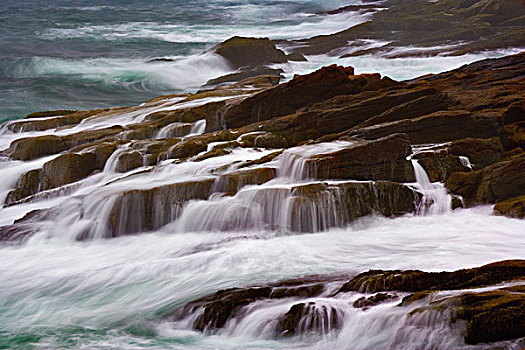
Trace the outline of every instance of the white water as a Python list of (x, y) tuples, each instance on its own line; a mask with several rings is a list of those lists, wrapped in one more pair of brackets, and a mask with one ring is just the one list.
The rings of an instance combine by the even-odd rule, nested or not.
[[(418, 305), (402, 308), (392, 301), (363, 311), (350, 306), (362, 294), (348, 293), (332, 298), (327, 294), (305, 300), (284, 299), (251, 304), (247, 317), (236, 320), (214, 335), (204, 335), (191, 330), (191, 316), (179, 322), (170, 322), (164, 316), (189, 301), (227, 288), (267, 283), (310, 275), (344, 275), (346, 279), (368, 269), (417, 269), (437, 271), (479, 266), (494, 261), (525, 257), (524, 221), (491, 215), (492, 206), (450, 211), (448, 195), (441, 184), (431, 183), (417, 161), (413, 161), (417, 183), (411, 184), (423, 193), (429, 206), (416, 215), (407, 215), (394, 219), (371, 216), (349, 223), (337, 215), (337, 196), (328, 191), (321, 201), (303, 206), (306, 219), (293, 226), (289, 209), (294, 199), (292, 187), (312, 183), (313, 172), (306, 169), (306, 160), (316, 154), (332, 152), (353, 143), (337, 142), (292, 148), (266, 166), (277, 168), (277, 178), (265, 184), (244, 187), (234, 196), (213, 195), (206, 201), (189, 201), (170, 215), (170, 223), (159, 221), (155, 229), (145, 234), (107, 239), (107, 224), (113, 205), (122, 192), (217, 178), (245, 161), (258, 159), (276, 150), (234, 149), (231, 154), (198, 162), (188, 161), (177, 164), (166, 161), (155, 167), (143, 167), (124, 174), (115, 173), (116, 160), (126, 146), (119, 148), (101, 172), (30, 202), (0, 209), (0, 225), (8, 225), (35, 209), (52, 208), (50, 217), (33, 225), (38, 232), (22, 246), (0, 246), (0, 338), (12, 340), (15, 335), (24, 334), (39, 336), (36, 347), (46, 349), (69, 347), (77, 348), (222, 349), (238, 348), (365, 349), (420, 349), (422, 344), (434, 349), (465, 348), (460, 335), (461, 327), (453, 328), (438, 315), (425, 313), (409, 319), (406, 314)], [(309, 315), (320, 332), (307, 333), (290, 339), (274, 338), (275, 320), (293, 305), (305, 301), (316, 302)], [(38, 168), (52, 156), (25, 163), (10, 161), (0, 163), (4, 177), (2, 193), (13, 187), (20, 174), (30, 169)], [(189, 105), (176, 100), (125, 112), (115, 117), (119, 123), (129, 124), (156, 110)], [(75, 130), (110, 124), (109, 115), (102, 114), (87, 120)], [(322, 317), (322, 306), (336, 312), (340, 331)], [(0, 134), (0, 143), (6, 144), (13, 139), (38, 133)], [(132, 226), (139, 222), (141, 208), (138, 204), (126, 219)], [(74, 240), (87, 232), (91, 240), (80, 242)], [(205, 124), (197, 122), (194, 133), (202, 132)], [(342, 182), (326, 181), (327, 189)], [(302, 326), (303, 331), (310, 329), (306, 318)]]
[(424, 197), (420, 206), (417, 211), (422, 214), (443, 214), (451, 211), (452, 197), (448, 194), (446, 189), (442, 183), (431, 183), (429, 178), (423, 167), (419, 164), (417, 160), (413, 159), (411, 161), (414, 168), (417, 183), (413, 186), (417, 189), (422, 192)]

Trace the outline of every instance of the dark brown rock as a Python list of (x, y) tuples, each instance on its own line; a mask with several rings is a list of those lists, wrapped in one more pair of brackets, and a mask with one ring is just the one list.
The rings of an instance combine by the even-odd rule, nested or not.
[(465, 156), (469, 158), (474, 170), (478, 170), (497, 162), (501, 161), (503, 158), (503, 147), (500, 139), (495, 137), (496, 138), (484, 139), (467, 138), (451, 142), (453, 143), (448, 147), (450, 154), (458, 156)]
[(59, 153), (67, 149), (68, 147), (63, 141), (61, 137), (53, 135), (46, 135), (37, 137), (23, 138), (13, 141), (7, 151), (12, 159), (21, 160), (25, 161), (35, 159), (44, 156)]
[(355, 291), (371, 293), (386, 291), (394, 291), (417, 292), (429, 290), (450, 290), (477, 287), (497, 284), (506, 281), (525, 279), (525, 260), (508, 260), (485, 265), (479, 268), (459, 270), (452, 272), (435, 272), (429, 273), (416, 270), (412, 270), (402, 271), (398, 270), (392, 271), (372, 270), (358, 275), (341, 287), (339, 293), (344, 292)]
[(363, 82), (359, 81), (356, 82), (349, 78), (353, 74), (354, 70), (350, 67), (346, 68), (333, 65), (335, 66), (325, 67), (313, 73), (307, 75), (294, 77), (291, 81), (261, 92), (230, 106), (223, 112), (221, 116), (223, 124), (226, 128), (234, 128), (260, 121), (286, 115), (294, 112), (298, 109), (323, 100), (339, 95), (355, 93), (361, 90)]
[(390, 301), (395, 300), (399, 298), (398, 295), (389, 293), (378, 293), (374, 295), (369, 297), (362, 297), (356, 300), (353, 304), (354, 307), (357, 308), (367, 309), (373, 306), (377, 305), (386, 301)]
[(407, 134), (411, 142), (419, 144), (426, 143), (436, 143), (445, 142), (470, 137), (485, 138), (499, 135), (502, 129), (502, 123), (493, 112), (481, 113), (472, 113), (465, 111), (458, 110), (454, 111), (441, 111), (417, 118), (413, 119), (406, 119), (372, 126), (354, 130), (347, 135), (369, 139), (374, 139), (386, 136), (390, 134), (403, 132)]
[(307, 281), (299, 281), (292, 283), (278, 283), (274, 285), (252, 287), (246, 288), (235, 288), (219, 291), (212, 295), (190, 302), (183, 308), (174, 313), (173, 317), (178, 318), (202, 309), (203, 311), (194, 321), (193, 326), (196, 330), (203, 331), (211, 331), (223, 328), (228, 321), (241, 313), (242, 308), (258, 300), (267, 299), (277, 299), (293, 297), (300, 297), (305, 298), (317, 296), (324, 291), (323, 285), (319, 283), (310, 283)]
[(468, 172), (471, 170), (462, 163), (459, 157), (455, 155), (450, 155), (447, 150), (443, 150), (439, 151), (434, 151), (418, 153), (414, 157), (425, 170), (431, 182), (445, 182), (452, 172)]
[(446, 183), (446, 187), (454, 193), (461, 195), (468, 205), (479, 203), (493, 203), (506, 200), (518, 196), (525, 194), (525, 155), (520, 155), (509, 160), (497, 163), (475, 172), (469, 173), (452, 173)]
[(311, 174), (313, 178), (322, 179), (344, 179), (367, 180), (387, 180), (401, 182), (410, 182), (414, 181), (414, 172), (411, 162), (406, 159), (412, 152), (410, 142), (405, 134), (396, 134), (372, 141), (362, 141), (336, 151), (331, 153), (316, 155), (306, 161), (307, 173)]
[(243, 187), (247, 185), (259, 185), (271, 180), (276, 177), (278, 171), (274, 168), (262, 167), (260, 168), (256, 168), (236, 171), (222, 175), (217, 180), (215, 186), (215, 190), (219, 192), (231, 193), (235, 193)]
[(513, 218), (517, 218), (521, 219), (525, 218), (525, 195), (523, 195), (518, 197), (509, 199), (504, 201), (501, 201), (496, 204), (494, 208), (494, 212), (498, 214)]
[(275, 63), (283, 63), (287, 62), (286, 54), (281, 50), (277, 49), (274, 44), (267, 38), (249, 38), (236, 36), (229, 39), (215, 47), (213, 52), (223, 57), (235, 68), (249, 66), (253, 67)]
[(173, 221), (178, 217), (183, 206), (188, 201), (194, 199), (207, 199), (211, 193), (211, 190), (214, 183), (214, 178), (184, 182), (160, 186), (149, 189), (131, 190), (120, 193), (116, 197), (109, 217), (107, 237), (114, 237), (157, 229)]
[(83, 179), (98, 169), (97, 164), (97, 156), (93, 153), (83, 153), (79, 154), (73, 153), (66, 153), (44, 164), (41, 173), (41, 189), (44, 190), (55, 188)]
[(308, 302), (293, 305), (288, 312), (279, 318), (275, 330), (275, 335), (279, 337), (289, 337), (299, 335), (316, 334), (321, 335), (325, 335), (331, 332), (339, 330), (343, 325), (344, 312), (333, 306), (328, 304), (324, 304), (317, 302)]

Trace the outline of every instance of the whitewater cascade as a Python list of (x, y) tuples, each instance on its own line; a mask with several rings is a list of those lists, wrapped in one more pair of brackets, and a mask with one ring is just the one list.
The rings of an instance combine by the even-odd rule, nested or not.
[[(524, 251), (521, 223), (488, 214), (491, 207), (450, 211), (450, 197), (441, 183), (432, 183), (417, 160), (412, 160), (416, 182), (403, 184), (385, 181), (319, 180), (317, 164), (311, 160), (355, 145), (349, 140), (299, 146), (284, 150), (232, 147), (212, 158), (205, 155), (262, 133), (255, 132), (230, 141), (209, 143), (201, 153), (180, 162), (165, 158), (152, 167), (145, 157), (136, 169), (119, 172), (119, 160), (134, 151), (131, 143), (121, 143), (106, 161), (104, 168), (77, 182), (39, 192), (12, 205), (0, 208), (0, 226), (13, 224), (24, 243), (20, 246), (3, 246), (0, 256), (0, 279), (3, 283), (0, 320), (0, 332), (48, 334), (50, 348), (62, 347), (62, 338), (76, 337), (92, 348), (98, 346), (89, 333), (110, 327), (116, 331), (102, 336), (103, 341), (123, 349), (137, 345), (163, 350), (171, 340), (185, 348), (212, 348), (226, 349), (234, 347), (280, 348), (290, 346), (307, 349), (346, 348), (365, 349), (434, 349), (465, 348), (462, 322), (450, 323), (452, 316), (432, 309), (411, 313), (449, 294), (438, 294), (403, 307), (397, 306), (408, 293), (397, 293), (392, 299), (371, 308), (353, 307), (360, 299), (372, 297), (374, 293), (336, 292), (347, 278), (364, 270), (388, 266), (394, 268), (447, 269), (477, 265)], [(194, 332), (205, 308), (184, 309), (177, 317), (164, 317), (168, 310), (184, 307), (182, 303), (237, 286), (261, 285), (302, 276), (334, 275), (324, 286), (324, 290), (314, 297), (294, 296), (256, 300), (219, 329), (203, 326), (203, 333)], [(103, 114), (73, 127), (52, 131), (56, 135), (69, 135), (76, 132), (110, 126), (115, 121), (125, 126), (145, 118), (146, 114), (200, 104), (173, 98), (113, 117)], [(4, 179), (0, 187), (3, 199), (24, 173), (40, 168), (58, 155), (23, 161), (2, 160)], [(26, 130), (13, 131), (7, 125), (0, 136), (0, 145), (7, 145), (14, 140), (44, 133)], [(204, 119), (186, 126), (182, 136), (187, 140), (206, 131)], [(172, 137), (181, 125), (171, 124), (161, 130), (156, 138)], [(506, 244), (494, 250), (494, 237), (505, 237)], [(501, 345), (518, 349), (523, 344), (505, 342)], [(294, 322), (293, 335), (284, 319)], [(53, 335), (41, 328), (48, 324)], [(273, 159), (259, 164), (259, 160), (266, 157)], [(467, 229), (474, 225), (480, 228), (474, 232)]]

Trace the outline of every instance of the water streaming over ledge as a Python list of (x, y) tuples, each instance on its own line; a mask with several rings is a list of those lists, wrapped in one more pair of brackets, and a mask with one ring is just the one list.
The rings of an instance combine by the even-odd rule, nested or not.
[[(490, 216), (491, 206), (450, 211), (450, 199), (441, 183), (431, 183), (419, 162), (412, 160), (417, 182), (398, 185), (409, 192), (419, 209), (416, 214), (406, 214), (394, 219), (381, 217), (375, 210), (355, 218), (372, 198), (380, 198), (382, 182), (315, 180), (316, 168), (308, 161), (312, 156), (333, 152), (353, 144), (347, 141), (300, 146), (286, 150), (272, 162), (241, 168), (243, 162), (259, 159), (276, 151), (236, 147), (228, 154), (199, 161), (192, 159), (178, 163), (167, 160), (154, 167), (145, 166), (123, 173), (116, 172), (119, 156), (129, 151), (128, 145), (121, 145), (108, 160), (103, 171), (72, 184), (37, 194), (31, 200), (0, 209), (0, 225), (10, 224), (36, 209), (44, 211), (32, 222), (35, 233), (22, 246), (1, 246), (0, 251), (0, 345), (12, 345), (22, 336), (30, 338), (40, 348), (71, 348), (228, 349), (232, 348), (369, 349), (420, 349), (424, 343), (429, 349), (476, 348), (463, 345), (461, 334), (464, 325), (447, 323), (448, 315), (429, 311), (407, 316), (415, 307), (427, 305), (432, 299), (407, 307), (398, 307), (400, 298), (364, 311), (351, 306), (357, 299), (370, 294), (350, 293), (333, 296), (339, 282), (329, 283), (324, 293), (314, 298), (258, 301), (243, 310), (243, 316), (235, 319), (218, 332), (196, 333), (191, 326), (199, 310), (176, 322), (162, 316), (187, 302), (223, 289), (260, 284), (312, 275), (353, 275), (368, 269), (417, 269), (438, 271), (477, 266), (491, 261), (524, 257), (523, 225), (522, 221)], [(55, 155), (28, 162), (4, 161), (1, 193), (5, 196), (23, 172), (40, 167)], [(277, 334), (276, 320), (295, 306), (303, 310), (296, 337), (284, 338)], [(186, 106), (179, 98), (152, 106), (144, 105), (145, 111), (132, 111), (114, 120), (125, 125), (144, 118), (147, 113)], [(112, 121), (109, 115), (87, 121), (75, 128), (55, 132), (59, 135), (106, 125)], [(0, 144), (7, 144), (16, 138), (40, 135), (31, 131), (16, 133), (7, 130), (0, 137)], [(232, 194), (228, 177), (232, 173), (241, 174)], [(190, 133), (200, 134), (205, 126), (202, 121), (194, 124)], [(267, 179), (261, 184), (247, 179), (254, 173)], [(504, 343), (506, 347), (519, 349), (522, 344)]]

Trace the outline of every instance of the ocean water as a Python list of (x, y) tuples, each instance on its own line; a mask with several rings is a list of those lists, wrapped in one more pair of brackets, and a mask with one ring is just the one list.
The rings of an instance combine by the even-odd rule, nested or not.
[[(235, 35), (243, 35), (282, 38), (304, 37), (343, 30), (348, 27), (349, 16), (320, 16), (316, 13), (336, 8), (347, 2), (339, 0), (314, 1), (222, 0), (161, 0), (151, 1), (133, 0), (124, 2), (113, 0), (31, 1), (1, 0), (0, 8), (0, 120), (16, 118), (37, 110), (62, 109), (78, 109), (130, 105), (164, 94), (195, 90), (209, 79), (223, 74), (229, 70), (224, 63), (200, 54), (215, 44)], [(155, 57), (167, 57), (177, 60), (173, 63), (157, 64), (145, 62)]]
[[(368, 15), (352, 12), (334, 15), (321, 15), (324, 11), (359, 2), (359, 0), (289, 0), (285, 1), (263, 0), (197, 0), (193, 1), (171, 0), (144, 1), (140, 0), (121, 1), (111, 0), (33, 1), (1, 0), (0, 8), (0, 121), (19, 118), (36, 111), (58, 109), (82, 109), (134, 105), (159, 95), (195, 91), (210, 79), (231, 71), (223, 60), (203, 53), (214, 45), (235, 35), (291, 39), (303, 38), (340, 31), (366, 20)], [(380, 72), (396, 79), (406, 79), (427, 73), (444, 71), (481, 58), (501, 56), (503, 52), (456, 57), (439, 57), (432, 59), (389, 59), (369, 57), (339, 59), (335, 56), (322, 55), (309, 58), (310, 62), (282, 65), (288, 79), (296, 73), (308, 73), (324, 65), (334, 63), (356, 66), (357, 72)], [(160, 57), (171, 58), (175, 62), (147, 63), (151, 59)], [(365, 43), (373, 46), (379, 43)], [(348, 53), (343, 49), (339, 54)]]

